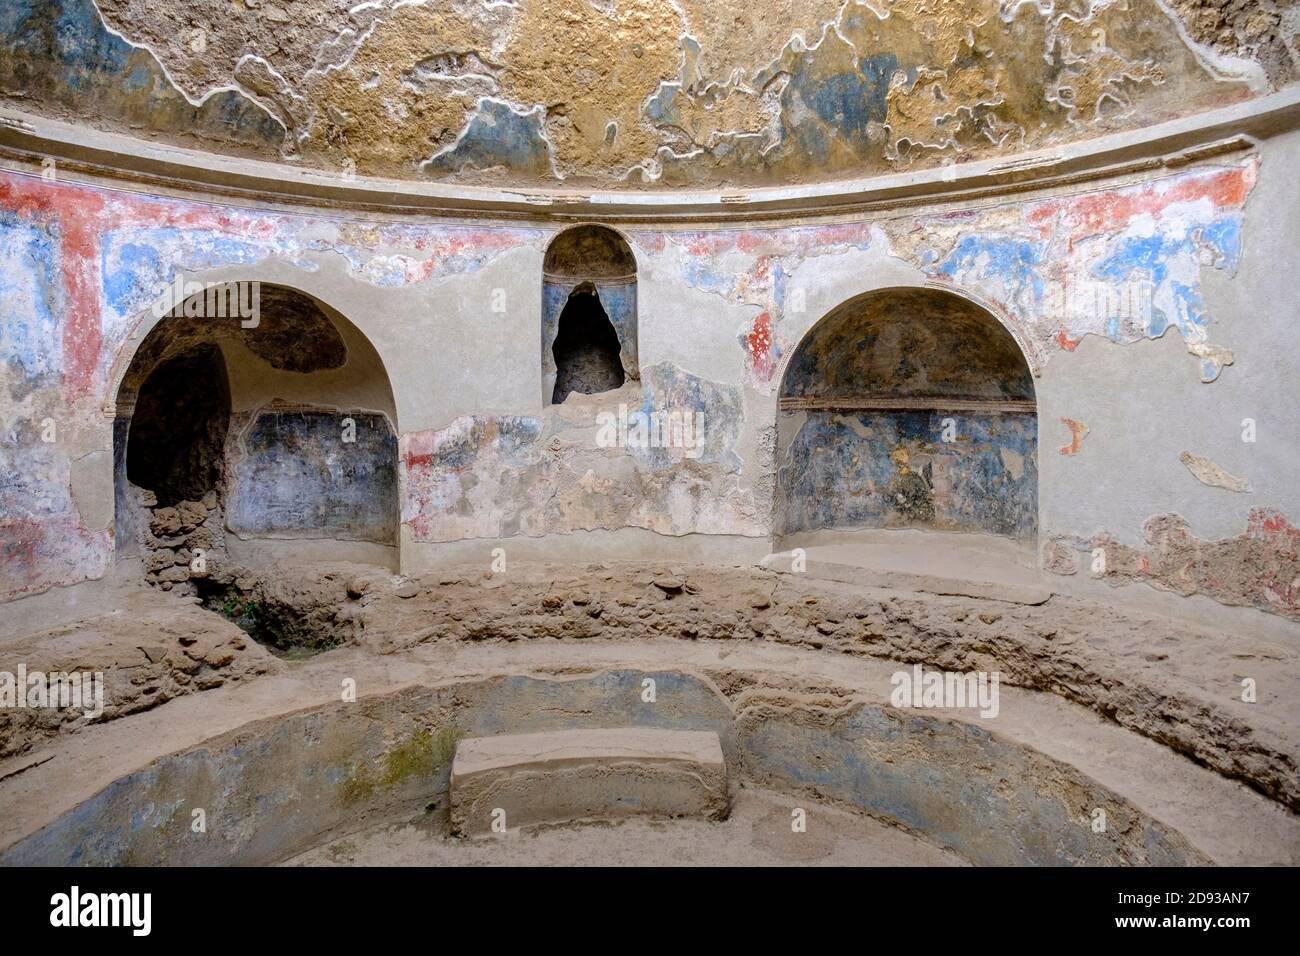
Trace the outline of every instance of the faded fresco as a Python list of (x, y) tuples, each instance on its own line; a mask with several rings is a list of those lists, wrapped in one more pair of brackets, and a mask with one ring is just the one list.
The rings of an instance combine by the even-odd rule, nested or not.
[[(465, 226), (428, 227), (298, 215), (281, 215), (82, 186), (8, 173), (0, 175), (0, 253), (8, 267), (0, 271), (0, 295), (7, 317), (0, 329), (0, 363), (6, 440), (0, 443), (0, 590), (10, 597), (104, 574), (113, 553), (113, 520), (87, 522), (71, 492), (76, 461), (113, 461), (105, 413), (121, 397), (130, 400), (135, 383), (128, 378), (133, 337), (148, 327), (161, 288), (171, 285), (181, 272), (274, 261), (289, 262), (307, 274), (319, 268), (315, 253), (335, 256), (348, 275), (378, 288), (396, 289), (442, 277), (471, 274), (500, 252), (542, 241), (538, 230)], [(331, 335), (316, 335), (307, 349), (301, 343), (274, 351), (279, 366), (291, 371), (306, 361), (338, 362)], [(92, 442), (101, 421), (105, 430), (101, 448)]]
[[(948, 413), (943, 411), (869, 412), (809, 412), (779, 463), (776, 532), (789, 533), (819, 529), (914, 528), (966, 532), (986, 532), (1019, 539), (1032, 539), (1037, 526), (1037, 423), (1033, 414)], [(953, 441), (943, 441), (946, 419), (952, 421)]]
[(741, 478), (741, 461), (736, 452), (744, 422), (740, 388), (716, 385), (669, 366), (657, 365), (645, 370), (640, 399), (630, 411), (701, 415), (702, 429), (681, 447), (657, 447), (631, 443), (607, 449), (600, 447), (595, 410), (580, 418), (551, 414), (535, 417), (463, 418), (438, 431), (407, 434), (401, 439), (405, 489), (403, 520), (417, 541), (445, 541), (637, 527), (672, 536), (692, 533), (761, 535), (765, 520), (753, 490)]
[[(1188, 375), (1207, 384), (1234, 371), (1202, 287), (1210, 276), (1229, 281), (1249, 249), (1242, 232), (1243, 213), (1261, 169), (1249, 156), (1136, 181), (949, 211), (890, 212), (835, 224), (707, 229), (627, 229), (636, 262), (639, 378), (592, 402), (548, 407), (540, 388), (534, 405), (506, 413), (462, 413), (394, 436), (400, 534), (413, 545), (631, 527), (666, 535), (721, 534), (759, 538), (795, 528), (919, 521), (933, 527), (976, 527), (1015, 537), (1032, 534), (1038, 461), (1032, 415), (963, 416), (957, 445), (933, 441), (935, 409), (904, 409), (874, 419), (852, 409), (779, 410), (782, 382), (835, 383), (794, 359), (804, 337), (827, 356), (858, 343), (838, 328), (838, 309), (822, 322), (801, 305), (827, 276), (861, 276), (866, 257), (901, 264), (935, 286), (978, 298), (1005, 332), (983, 336), (1036, 371), (1066, 362), (1085, 335), (1100, 336), (1127, 361), (1126, 344), (1176, 334), (1188, 349)], [(0, 300), (8, 317), (0, 328), (0, 395), (6, 439), (0, 446), (0, 582), (7, 597), (103, 575), (112, 557), (115, 522), (133, 521), (120, 502), (116, 514), (90, 507), (77, 481), (103, 473), (112, 488), (112, 421), (134, 349), (159, 288), (183, 274), (239, 265), (246, 272), (271, 263), (311, 276), (326, 268), (350, 282), (409, 299), (423, 316), (432, 290), (457, 290), (410, 340), (385, 310), (371, 318), (405, 349), (437, 354), (434, 330), (478, 326), (490, 296), (464, 293), (480, 272), (523, 250), (539, 265), (533, 279), (512, 273), (541, 323), (542, 257), (559, 229), (511, 224), (374, 219), (346, 212), (284, 213), (171, 199), (3, 172), (0, 176)], [(930, 339), (917, 326), (857, 353), (860, 372), (898, 392), (925, 398), (929, 381), (900, 360), (967, 346)], [(598, 412), (622, 407), (630, 414), (676, 411), (683, 422), (703, 422), (687, 445), (600, 446)], [(1023, 367), (994, 360), (978, 375), (965, 359), (937, 378), (950, 398), (1033, 397)], [(328, 334), (312, 337), (312, 348), (274, 344), (271, 327), (248, 350), (291, 375), (298, 367), (331, 368), (339, 361), (338, 344)], [(298, 515), (298, 531), (373, 537), (390, 532), (377, 511), (349, 530), (345, 495), (334, 496), (335, 518)], [(541, 375), (542, 328), (500, 346)], [(425, 369), (392, 378), (394, 395), (427, 394), (438, 382)], [(250, 518), (248, 527), (270, 534), (276, 522)], [(783, 429), (796, 419), (805, 426), (797, 438)], [(50, 422), (58, 439), (42, 440)]]
[(1069, 3), (996, 0), (778, 0), (744, 9), (698, 0), (525, 0), (471, 4), (460, 0), (298, 0), (294, 3), (158, 0), (10, 0), (0, 17), (0, 93), (14, 107), (121, 131), (365, 174), (500, 184), (531, 183), (643, 186), (745, 186), (855, 177), (985, 158), (1125, 130), (1236, 102), (1287, 83), (1297, 75), (1296, 43), (1271, 9), (1232, 25), (1207, 22), (1205, 7), (1180, 0), (1081, 0)]
[(369, 541), (389, 545), (395, 543), (399, 509), (397, 483), (397, 440), (385, 416), (352, 411), (270, 408), (253, 417), (232, 448), (232, 475), (228, 498), (228, 527), (238, 535), (252, 537), (314, 537)]
[(1204, 381), (1211, 382), (1234, 360), (1230, 350), (1213, 342), (1212, 321), (1199, 287), (1209, 273), (1235, 274), (1243, 250), (1242, 223), (1245, 206), (1260, 173), (1257, 157), (1151, 180), (1046, 199), (1024, 198), (978, 209), (915, 215), (886, 214), (877, 219), (822, 226), (728, 229), (706, 232), (634, 232), (633, 243), (674, 278), (730, 304), (751, 306), (759, 311), (749, 326), (736, 332), (747, 357), (747, 382), (759, 390), (772, 391), (777, 368), (791, 355), (808, 325), (803, 306), (818, 279), (818, 264), (837, 256), (880, 252), (913, 266), (939, 286), (950, 285), (994, 306), (1033, 367), (1041, 367), (1056, 354), (1073, 351), (1085, 335), (1099, 335), (1119, 345), (1175, 333), (1182, 338)]
[(1300, 577), (1296, 572), (1300, 557), (1300, 530), (1274, 508), (1258, 508), (1251, 511), (1245, 530), (1240, 535), (1218, 540), (1201, 539), (1192, 534), (1186, 520), (1177, 514), (1155, 515), (1144, 524), (1144, 546), (1134, 548), (1105, 533), (1087, 537), (1053, 536), (1044, 545), (1044, 567), (1063, 576), (1087, 572), (1117, 585), (1137, 581), (1183, 595), (1205, 595), (1223, 604), (1251, 607), (1300, 621)]
[(1031, 540), (1037, 528), (1037, 427), (1031, 371), (1013, 338), (993, 316), (961, 297), (934, 290), (900, 289), (876, 293), (850, 300), (817, 323), (791, 359), (782, 382), (775, 532), (780, 533), (824, 529), (913, 527), (954, 531), (980, 531)]

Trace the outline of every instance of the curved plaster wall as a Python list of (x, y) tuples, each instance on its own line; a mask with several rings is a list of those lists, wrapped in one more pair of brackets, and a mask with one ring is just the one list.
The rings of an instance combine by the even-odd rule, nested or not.
[[(842, 802), (952, 848), (973, 863), (987, 865), (1205, 864), (1208, 860), (1182, 837), (1071, 767), (961, 720), (908, 714), (866, 703), (831, 712), (811, 705), (792, 708), (758, 694), (729, 703), (708, 681), (686, 673), (620, 670), (571, 681), (510, 677), (409, 691), (263, 721), (152, 764), (115, 782), (47, 827), (0, 852), (2, 865), (257, 865), (277, 862), (333, 836), (422, 810), (445, 812), (451, 760), (458, 737), (568, 729), (632, 726), (717, 731), (732, 775), (772, 788)], [(196, 838), (191, 829), (192, 809), (204, 808), (209, 819), (227, 821), (220, 832)], [(1105, 806), (1109, 824), (1101, 834), (1081, 822), (1095, 806)], [(659, 703), (640, 702), (642, 679), (655, 679)]]
[[(161, 282), (254, 280), (292, 287), (327, 303), (371, 343), (390, 380), (398, 437), (401, 569), (408, 571), (506, 546), (536, 551), (559, 539), (590, 554), (694, 554), (755, 561), (768, 552), (775, 531), (779, 384), (795, 347), (821, 317), (863, 293), (896, 287), (950, 290), (988, 310), (1018, 343), (1033, 375), (1043, 445), (1039, 457), (1038, 562), (1071, 589), (1140, 582), (1212, 603), (1298, 618), (1295, 462), (1283, 434), (1297, 396), (1286, 281), (1300, 215), (1289, 171), (1297, 161), (1298, 98), (1283, 92), (1252, 105), (1170, 123), (1120, 143), (1065, 148), (1038, 165), (971, 165), (955, 173), (918, 173), (849, 190), (795, 189), (766, 194), (550, 197), (479, 193), (293, 173), (86, 137), (80, 152), (47, 120), (0, 128), (8, 157), (0, 174), (0, 226), (5, 238), (3, 374), (11, 441), (3, 445), (3, 593), (10, 598), (106, 574), (115, 522), (111, 421), (117, 384), (148, 322), (151, 295)], [(637, 260), (637, 383), (571, 407), (548, 408), (538, 351), (545, 249), (577, 218), (616, 226)], [(603, 415), (618, 415), (619, 405), (702, 418), (698, 443), (607, 446), (598, 441)], [(20, 152), (38, 143), (67, 157), (51, 178)], [(1093, 581), (1090, 555), (1104, 551), (1107, 569)], [(1249, 418), (1261, 440), (1242, 441)]]

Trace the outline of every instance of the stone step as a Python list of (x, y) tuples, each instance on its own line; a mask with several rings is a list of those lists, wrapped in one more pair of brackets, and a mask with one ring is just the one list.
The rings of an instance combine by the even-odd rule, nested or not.
[(472, 836), (544, 824), (618, 820), (630, 817), (723, 819), (728, 811), (727, 771), (719, 737), (713, 731), (674, 731), (651, 728), (618, 728), (559, 731), (463, 739), (459, 742), (452, 767), (450, 793), (452, 831)]

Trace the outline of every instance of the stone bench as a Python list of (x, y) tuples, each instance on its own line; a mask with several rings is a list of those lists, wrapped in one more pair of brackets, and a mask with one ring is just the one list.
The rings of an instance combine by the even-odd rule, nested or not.
[(465, 739), (460, 742), (453, 762), (450, 789), (452, 831), (469, 836), (537, 825), (592, 821), (614, 821), (632, 817), (721, 819), (729, 810), (725, 760), (717, 733), (710, 731), (675, 731), (647, 728), (621, 728), (546, 732)]

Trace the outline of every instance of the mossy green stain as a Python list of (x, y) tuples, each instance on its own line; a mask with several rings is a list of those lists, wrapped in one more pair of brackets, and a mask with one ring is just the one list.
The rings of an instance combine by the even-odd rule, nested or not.
[(380, 790), (390, 790), (409, 780), (431, 777), (450, 763), (454, 756), (457, 743), (465, 734), (456, 726), (445, 726), (435, 732), (427, 728), (418, 730), (389, 749), (383, 758), (383, 771), (377, 778), (366, 762), (355, 765), (341, 786), (341, 799), (346, 804), (356, 804), (371, 799)]

